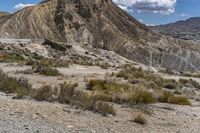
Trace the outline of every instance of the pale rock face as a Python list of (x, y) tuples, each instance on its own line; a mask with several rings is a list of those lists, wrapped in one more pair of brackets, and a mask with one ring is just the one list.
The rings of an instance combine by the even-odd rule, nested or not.
[[(151, 66), (168, 68), (180, 71), (196, 71), (200, 69), (199, 65), (200, 59), (200, 46), (199, 44), (187, 41), (183, 41), (168, 37), (155, 33), (147, 27), (140, 23), (118, 7), (110, 0), (52, 0), (30, 7), (26, 8), (14, 14), (0, 17), (0, 38), (4, 37), (11, 38), (20, 38), (43, 39), (45, 38), (57, 41), (61, 41), (71, 45), (87, 45), (99, 48), (103, 48), (114, 52), (128, 59), (142, 63)], [(187, 54), (183, 52), (187, 50)]]

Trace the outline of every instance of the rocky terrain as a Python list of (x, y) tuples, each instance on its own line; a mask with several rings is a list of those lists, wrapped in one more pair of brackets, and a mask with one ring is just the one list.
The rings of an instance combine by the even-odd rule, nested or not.
[(162, 67), (182, 72), (187, 71), (197, 72), (199, 69), (199, 53), (200, 47), (198, 43), (188, 41), (184, 41), (161, 35), (152, 31), (151, 29), (140, 23), (118, 7), (110, 0), (83, 0), (79, 1), (71, 0), (49, 0), (34, 6), (28, 7), (13, 14), (0, 18), (0, 38), (7, 38), (36, 39), (47, 39), (59, 42), (65, 42), (65, 45), (75, 47), (81, 47), (87, 50), (90, 47), (100, 48), (114, 52), (130, 60), (154, 67)]
[(200, 25), (200, 18), (198, 17), (193, 17), (195, 18), (190, 18), (186, 20), (182, 21), (180, 21), (164, 25), (154, 26), (156, 27), (150, 27), (154, 30), (160, 33), (171, 36), (177, 38), (187, 40), (192, 40), (198, 42), (200, 42), (200, 31), (199, 33), (200, 28), (199, 23)]
[(200, 79), (200, 46), (198, 42), (182, 40), (163, 35), (142, 24), (117, 6), (110, 0), (46, 0), (36, 5), (28, 7), (11, 14), (0, 12), (0, 113), (0, 132), (17, 133), (118, 133), (155, 133), (159, 132), (168, 133), (174, 132), (185, 133), (198, 133), (200, 128)]
[(103, 117), (97, 114), (92, 113), (88, 111), (84, 111), (65, 105), (58, 104), (54, 103), (42, 102), (38, 102), (30, 100), (13, 100), (12, 98), (1, 93), (0, 96), (1, 111), (0, 118), (0, 131), (3, 132), (14, 133), (12, 132), (19, 133), (58, 133), (56, 132), (63, 133), (109, 133), (131, 133), (133, 132), (138, 133), (142, 132), (145, 133), (154, 132), (152, 133), (161, 132), (166, 133), (173, 132), (188, 133), (186, 132), (199, 133), (199, 121), (200, 123), (199, 114), (199, 106), (193, 107), (184, 107), (175, 105), (164, 104), (160, 104), (150, 105), (149, 109), (152, 109), (152, 115), (147, 115), (148, 119), (148, 125), (139, 125), (132, 122), (130, 117), (138, 113), (136, 108), (134, 111), (128, 108), (124, 108), (117, 105), (115, 107), (118, 111), (117, 116)]
[[(200, 103), (194, 100), (195, 98), (193, 94), (192, 106), (175, 105), (164, 103), (159, 103), (143, 105), (135, 105), (131, 108), (127, 106), (118, 104), (113, 104), (113, 106), (117, 112), (115, 116), (110, 115), (106, 117), (104, 117), (99, 114), (83, 110), (67, 104), (62, 104), (54, 102), (37, 101), (29, 97), (25, 97), (21, 99), (14, 99), (15, 94), (6, 94), (1, 92), (0, 95), (0, 132), (17, 133), (58, 133), (56, 132), (65, 133), (71, 132), (74, 133), (122, 133), (131, 133), (133, 132), (138, 133), (161, 132), (166, 133), (173, 132), (188, 133), (186, 132), (199, 133), (200, 119), (199, 117)], [(57, 69), (65, 75), (62, 77), (51, 77), (35, 74), (23, 74), (18, 72), (30, 68), (27, 66), (22, 66), (10, 63), (1, 63), (0, 66), (2, 70), (10, 76), (27, 78), (35, 88), (39, 87), (46, 84), (52, 85), (56, 85), (65, 81), (68, 82), (78, 82), (82, 89), (85, 85), (85, 76), (87, 79), (94, 78), (103, 79), (106, 73), (117, 72), (112, 70), (105, 70), (98, 67), (75, 66), (68, 68)], [(145, 117), (147, 120), (147, 124), (143, 125), (133, 122), (133, 118), (141, 111), (144, 112)], [(177, 76), (171, 77), (163, 73), (163, 77), (179, 80), (179, 78), (188, 78), (186, 77), (181, 77)], [(199, 90), (195, 91), (199, 93)]]

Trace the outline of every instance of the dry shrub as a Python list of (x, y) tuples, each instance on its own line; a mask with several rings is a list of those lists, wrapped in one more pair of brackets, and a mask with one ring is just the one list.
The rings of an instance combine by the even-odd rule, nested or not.
[(114, 106), (112, 106), (107, 103), (101, 102), (97, 102), (96, 107), (96, 112), (100, 113), (101, 115), (106, 116), (110, 114), (112, 115), (116, 115), (116, 112), (114, 108), (112, 107)]
[(131, 95), (130, 100), (130, 102), (133, 104), (146, 104), (155, 103), (156, 102), (156, 98), (154, 97), (152, 93), (144, 90), (137, 90)]
[(27, 79), (23, 78), (19, 78), (19, 79), (11, 77), (10, 77), (4, 73), (2, 72), (4, 71), (0, 70), (0, 90), (7, 93), (15, 93), (19, 95), (28, 95), (30, 90), (31, 90), (32, 86), (31, 85), (28, 81)]
[(47, 85), (43, 86), (37, 90), (35, 90), (34, 94), (35, 95), (31, 96), (37, 100), (42, 101), (51, 101), (54, 94), (54, 93), (51, 86)]
[(147, 119), (144, 117), (145, 116), (140, 113), (139, 113), (137, 114), (136, 115), (133, 120), (134, 122), (139, 124), (143, 125), (147, 124)]
[(191, 105), (191, 103), (186, 97), (180, 96), (176, 96), (172, 94), (172, 93), (167, 91), (163, 91), (163, 94), (160, 96), (159, 101), (167, 103), (177, 104), (182, 105)]

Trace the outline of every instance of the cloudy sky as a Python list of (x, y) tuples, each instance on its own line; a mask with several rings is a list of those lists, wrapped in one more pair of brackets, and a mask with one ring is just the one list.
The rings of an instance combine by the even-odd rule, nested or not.
[[(164, 24), (172, 22), (179, 20), (183, 20), (192, 17), (200, 16), (200, 10), (199, 6), (200, 4), (200, 0), (113, 0), (117, 5), (128, 12), (137, 19), (141, 22), (146, 24), (149, 25), (153, 25)], [(0, 11), (14, 12), (20, 9), (25, 7), (36, 3), (40, 1), (41, 0), (0, 0)]]

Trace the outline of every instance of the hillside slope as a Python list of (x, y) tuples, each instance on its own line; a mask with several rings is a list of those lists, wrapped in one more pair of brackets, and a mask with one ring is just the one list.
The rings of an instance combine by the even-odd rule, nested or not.
[(145, 64), (146, 65), (157, 67), (162, 67), (179, 71), (198, 71), (200, 68), (200, 45), (192, 42), (179, 40), (169, 37), (164, 36), (154, 32), (144, 25), (140, 23), (118, 7), (110, 0), (80, 0), (82, 1), (74, 0), (50, 0), (31, 7), (28, 7), (13, 14), (2, 18), (0, 18), (0, 38), (23, 38), (40, 39), (47, 38), (51, 40), (62, 41), (73, 46), (81, 46), (88, 47), (92, 46), (97, 48), (101, 48), (112, 51), (128, 59)]
[(174, 23), (152, 27), (152, 29), (159, 32), (163, 34), (169, 35), (174, 37), (177, 38), (188, 40), (193, 40), (199, 42), (200, 42), (200, 17), (195, 17), (197, 18), (191, 18), (184, 21), (179, 21)]

